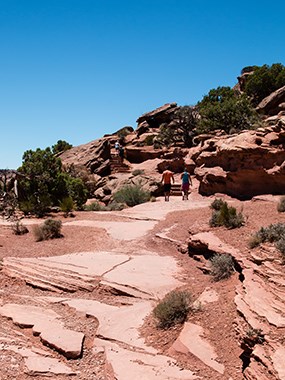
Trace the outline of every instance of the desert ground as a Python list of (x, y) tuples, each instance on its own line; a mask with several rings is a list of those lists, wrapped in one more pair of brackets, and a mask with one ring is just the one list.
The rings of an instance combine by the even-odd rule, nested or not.
[[(80, 380), (179, 379), (232, 380), (255, 379), (246, 375), (249, 364), (244, 358), (241, 344), (248, 320), (238, 309), (235, 300), (241, 286), (240, 272), (236, 271), (229, 279), (216, 282), (205, 268), (208, 264), (203, 255), (196, 254), (192, 258), (187, 249), (187, 241), (195, 234), (208, 232), (239, 254), (239, 262), (246, 260), (252, 262), (252, 253), (259, 254), (263, 248), (272, 254), (276, 272), (284, 272), (284, 268), (274, 246), (250, 250), (248, 244), (249, 237), (261, 227), (272, 223), (285, 222), (285, 214), (277, 212), (278, 197), (260, 196), (244, 202), (220, 195), (203, 197), (193, 190), (188, 201), (182, 201), (180, 197), (171, 197), (168, 203), (161, 196), (154, 202), (145, 203), (122, 211), (102, 212), (75, 212), (75, 216), (66, 218), (60, 213), (51, 216), (62, 221), (62, 238), (36, 242), (33, 232), (34, 226), (44, 221), (32, 218), (24, 218), (21, 223), (29, 228), (29, 233), (21, 236), (14, 235), (9, 221), (2, 220), (0, 228), (0, 256), (2, 267), (0, 274), (0, 350), (1, 379), (43, 379), (49, 377), (60, 380), (71, 378)], [(153, 308), (168, 292), (175, 289), (188, 290), (197, 306), (190, 312), (186, 323), (165, 330), (158, 328), (152, 313)], [(209, 206), (214, 199), (220, 196), (242, 212), (246, 220), (244, 227), (233, 229), (219, 227), (211, 228), (208, 223), (212, 212)], [(255, 319), (264, 324), (266, 340), (281, 348), (285, 326), (267, 322), (266, 313), (262, 316), (255, 315)], [(265, 365), (269, 372), (264, 379), (285, 379), (284, 369), (276, 357)]]

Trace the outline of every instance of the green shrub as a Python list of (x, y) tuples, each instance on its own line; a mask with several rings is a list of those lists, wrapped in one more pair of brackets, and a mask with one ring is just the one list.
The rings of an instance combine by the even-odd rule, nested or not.
[(223, 205), (224, 203), (224, 201), (223, 200), (219, 198), (215, 198), (213, 202), (211, 203), (210, 208), (214, 210), (219, 211)]
[(115, 201), (111, 201), (107, 206), (103, 205), (98, 202), (94, 202), (88, 205), (85, 205), (84, 208), (85, 211), (119, 211), (125, 208), (126, 207), (124, 203), (119, 203)]
[(52, 219), (47, 219), (43, 224), (35, 226), (33, 231), (36, 239), (36, 241), (40, 241), (62, 237), (61, 231), (62, 223), (61, 221)]
[(257, 233), (257, 234), (260, 238), (261, 242), (267, 242), (265, 241), (271, 242), (275, 242), (279, 240), (283, 237), (285, 236), (285, 224), (283, 223), (278, 223), (274, 224), (270, 224), (268, 227), (264, 228), (262, 227)]
[(254, 71), (247, 79), (245, 85), (245, 91), (247, 95), (251, 97), (254, 105), (256, 105), (263, 99), (279, 88), (285, 85), (285, 68), (281, 63), (276, 63), (271, 66), (265, 65), (259, 67), (255, 67)]
[(144, 170), (138, 169), (136, 169), (132, 171), (132, 175), (134, 176), (143, 175), (144, 174)]
[(109, 203), (105, 208), (106, 211), (119, 211), (125, 208), (126, 207), (124, 203), (119, 203), (115, 201), (113, 201)]
[(63, 213), (64, 211), (64, 215), (67, 216), (74, 210), (74, 204), (72, 199), (70, 196), (68, 197), (63, 198), (61, 202), (60, 203), (60, 208)]
[(209, 206), (212, 208), (216, 207), (220, 207), (218, 210), (214, 209), (210, 220), (209, 223), (211, 227), (224, 226), (231, 229), (236, 228), (238, 228), (245, 224), (244, 223), (244, 218), (241, 212), (237, 213), (237, 212), (236, 208), (230, 206), (230, 208), (227, 203), (221, 200), (221, 202), (216, 201), (215, 205), (213, 206)]
[(150, 135), (146, 136), (146, 137), (144, 141), (144, 145), (146, 146), (150, 146), (153, 145), (154, 139), (156, 135)]
[(52, 146), (52, 153), (55, 155), (57, 155), (66, 151), (72, 148), (72, 145), (67, 142), (64, 140), (58, 140), (56, 144)]
[(26, 199), (28, 200), (24, 200), (20, 202), (19, 203), (19, 207), (20, 209), (24, 214), (26, 216), (31, 213), (33, 213), (34, 209), (34, 205), (31, 199)]
[(87, 200), (87, 195), (88, 191), (83, 182), (80, 178), (75, 178), (63, 170), (61, 160), (54, 154), (50, 148), (42, 150), (38, 148), (34, 151), (30, 150), (26, 151), (23, 156), (23, 165), (17, 170), (23, 174), (19, 179), (18, 185), (19, 195), (18, 197), (20, 205), (25, 213), (32, 213), (40, 217), (44, 216), (49, 211), (51, 207), (58, 206), (61, 200), (66, 197), (70, 196), (79, 210)]
[(183, 323), (187, 318), (190, 308), (191, 296), (189, 292), (183, 291), (172, 291), (166, 295), (158, 305), (154, 308), (153, 313), (158, 322), (158, 327), (163, 328), (168, 328), (178, 323)]
[(120, 203), (124, 203), (131, 207), (145, 202), (149, 201), (150, 197), (150, 193), (149, 192), (144, 190), (141, 186), (137, 185), (126, 185), (120, 189), (115, 193), (113, 197), (115, 202)]
[(84, 210), (87, 211), (104, 211), (105, 207), (105, 206), (96, 201), (94, 202), (93, 202), (87, 205), (84, 205)]
[(229, 278), (232, 274), (234, 271), (234, 262), (232, 256), (229, 254), (216, 254), (210, 259), (211, 273), (216, 281)]
[(253, 129), (260, 120), (260, 118), (256, 111), (251, 104), (250, 100), (245, 94), (237, 95), (234, 90), (229, 87), (218, 87), (217, 89), (213, 89), (198, 103), (198, 107), (200, 115), (197, 130), (198, 133), (207, 133), (219, 129), (224, 130), (227, 134), (231, 131), (241, 131), (245, 129)]
[(262, 243), (267, 242), (273, 243), (274, 242), (277, 249), (285, 256), (285, 224), (283, 223), (278, 223), (274, 224), (271, 224), (267, 227), (261, 227), (259, 231), (252, 235), (249, 241), (249, 247), (252, 248), (256, 247)]
[(282, 197), (281, 197), (277, 205), (277, 211), (280, 212), (285, 212), (285, 196), (284, 196)]
[(285, 258), (285, 236), (282, 236), (281, 239), (278, 240), (275, 244), (276, 248), (281, 252), (283, 259)]

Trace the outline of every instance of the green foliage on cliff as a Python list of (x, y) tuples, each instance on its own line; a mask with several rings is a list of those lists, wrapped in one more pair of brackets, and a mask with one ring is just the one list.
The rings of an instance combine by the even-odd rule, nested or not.
[(234, 90), (229, 87), (219, 87), (216, 89), (212, 89), (198, 104), (198, 109), (201, 116), (197, 130), (198, 133), (207, 133), (211, 131), (219, 129), (224, 131), (227, 133), (239, 132), (245, 129), (253, 129), (259, 118), (255, 110), (252, 106), (249, 99), (246, 95), (239, 95), (234, 92)]
[(260, 67), (255, 67), (253, 73), (249, 75), (246, 81), (245, 87), (245, 91), (247, 95), (251, 97), (254, 106), (256, 106), (260, 101), (279, 88), (285, 85), (285, 67), (279, 63), (275, 63), (270, 66), (268, 65), (264, 65)]
[(178, 108), (173, 117), (173, 121), (171, 127), (167, 124), (161, 124), (160, 127), (159, 133), (154, 140), (156, 145), (161, 146), (165, 145), (166, 146), (174, 145), (177, 143), (182, 142), (185, 147), (190, 147), (194, 144), (192, 140), (195, 134), (195, 130), (198, 124), (199, 119), (199, 115), (197, 111), (196, 107), (190, 106), (183, 106)]
[(58, 154), (63, 153), (63, 152), (72, 148), (72, 145), (67, 142), (64, 140), (58, 140), (56, 144), (52, 146), (52, 150), (53, 154)]

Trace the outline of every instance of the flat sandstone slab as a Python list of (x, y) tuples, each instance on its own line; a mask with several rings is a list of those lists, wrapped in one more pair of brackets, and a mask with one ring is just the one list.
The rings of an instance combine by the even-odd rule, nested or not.
[[(192, 371), (181, 368), (177, 364), (173, 359), (167, 356), (157, 354), (157, 355), (146, 353), (126, 350), (112, 343), (108, 343), (107, 347), (105, 347), (106, 358), (113, 371), (113, 377), (109, 380), (194, 380), (199, 379)], [(102, 341), (98, 339), (94, 341), (97, 346), (101, 345)]]
[(208, 366), (212, 368), (221, 374), (223, 374), (225, 369), (224, 366), (216, 361), (217, 356), (214, 349), (209, 342), (206, 341), (203, 337), (204, 331), (202, 327), (195, 324), (189, 323), (185, 323), (184, 327), (179, 336), (170, 349), (170, 351), (174, 350), (185, 354), (190, 353), (194, 355)]
[(0, 308), (0, 313), (1, 315), (12, 319), (14, 323), (20, 326), (33, 328), (34, 334), (39, 335), (43, 343), (48, 345), (64, 355), (66, 358), (77, 358), (81, 356), (82, 350), (82, 346), (84, 337), (83, 333), (74, 331), (64, 328), (63, 324), (56, 313), (49, 309), (28, 305), (6, 304)]

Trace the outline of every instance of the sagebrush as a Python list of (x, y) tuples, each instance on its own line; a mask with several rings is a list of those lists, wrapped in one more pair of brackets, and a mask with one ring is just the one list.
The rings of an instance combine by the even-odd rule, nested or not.
[(284, 261), (285, 259), (285, 223), (278, 223), (274, 224), (270, 224), (270, 225), (266, 227), (262, 227), (254, 234), (250, 237), (249, 242), (248, 244), (250, 248), (254, 248), (258, 246), (263, 243), (267, 242), (271, 243), (275, 243), (275, 246), (280, 252), (282, 255)]
[(165, 329), (170, 327), (178, 323), (183, 323), (187, 318), (188, 314), (190, 310), (191, 298), (191, 294), (186, 291), (172, 291), (165, 296), (158, 305), (154, 308), (153, 313), (158, 322), (158, 327)]
[(211, 272), (212, 276), (213, 276), (215, 281), (220, 281), (220, 280), (229, 278), (235, 270), (233, 257), (229, 254), (215, 254), (210, 260)]
[(62, 223), (60, 220), (50, 219), (46, 219), (43, 224), (35, 226), (33, 231), (36, 239), (36, 241), (40, 241), (62, 237), (61, 231)]
[(115, 193), (113, 197), (115, 202), (120, 203), (124, 203), (128, 206), (132, 207), (139, 204), (144, 203), (150, 200), (150, 192), (149, 192), (145, 190), (139, 185), (126, 185), (120, 189)]
[(211, 227), (224, 226), (230, 229), (238, 228), (244, 225), (245, 221), (244, 217), (242, 212), (237, 212), (236, 208), (228, 205), (226, 201), (218, 200), (213, 201), (210, 207), (213, 211), (209, 223)]

